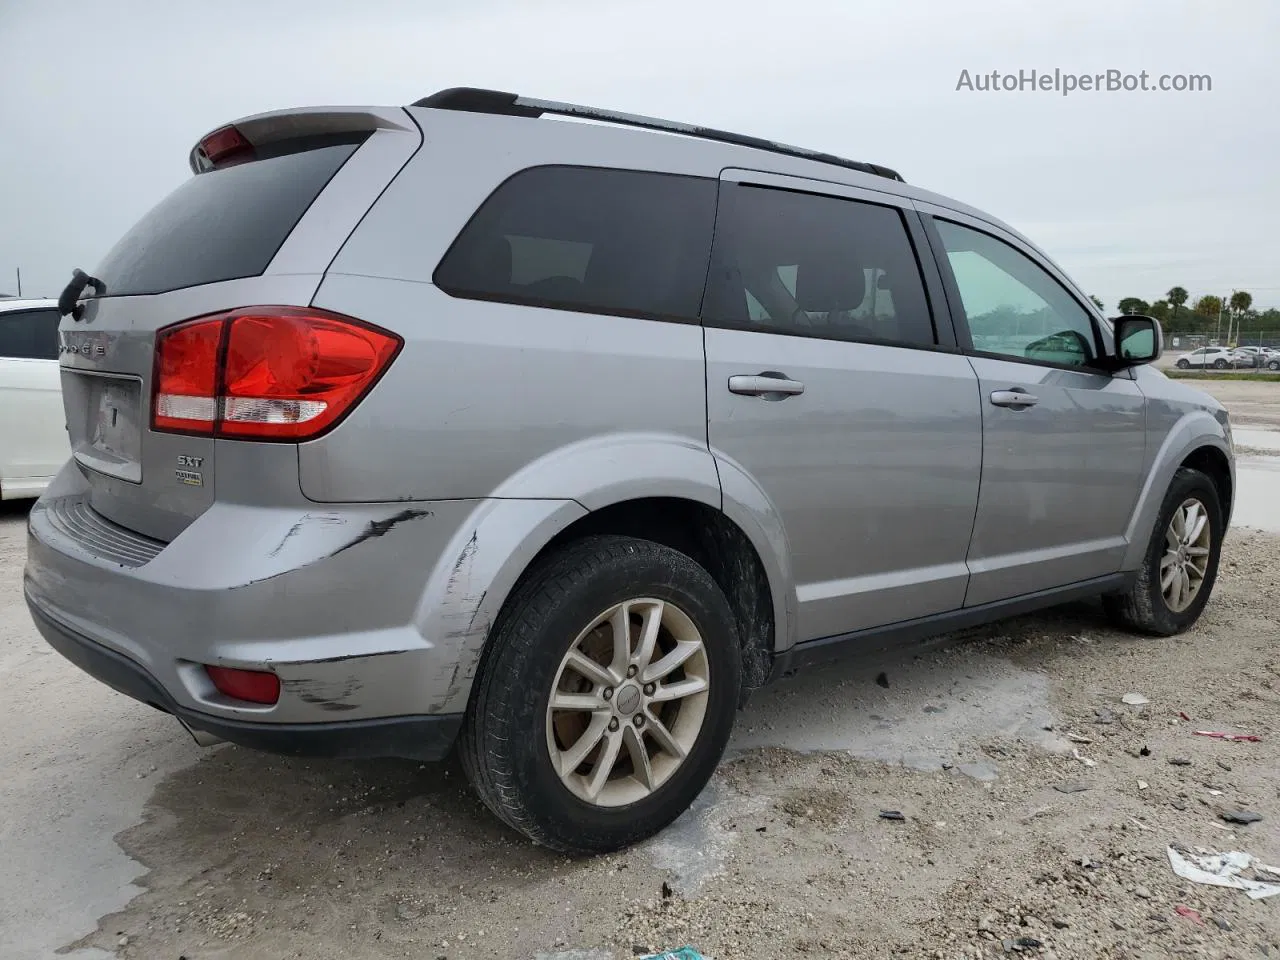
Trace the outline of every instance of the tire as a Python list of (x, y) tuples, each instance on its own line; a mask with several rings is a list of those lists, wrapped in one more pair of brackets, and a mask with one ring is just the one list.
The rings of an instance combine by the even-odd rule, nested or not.
[(1214, 361), (1213, 365), (1215, 369), (1226, 369), (1228, 365), (1227, 360), (1220, 358)]
[[(726, 748), (738, 704), (741, 658), (736, 620), (722, 591), (707, 571), (681, 552), (649, 541), (611, 535), (590, 537), (568, 544), (537, 564), (516, 588), (495, 624), (458, 741), (464, 772), (486, 806), (504, 822), (538, 844), (567, 854), (617, 851), (660, 831), (687, 809), (709, 781)], [(649, 667), (612, 689), (567, 663), (571, 650), (612, 651), (613, 620), (588, 630), (606, 611), (633, 601), (630, 622), (654, 609), (661, 613), (653, 663), (696, 635), (703, 647), (665, 679), (639, 686)], [(591, 751), (562, 779), (560, 766), (577, 742), (574, 729), (586, 740), (601, 716), (607, 725), (594, 735), (603, 746), (617, 740), (617, 779), (607, 778), (595, 799), (586, 796), (603, 747)], [(702, 678), (707, 689), (681, 699), (650, 703), (649, 697)], [(551, 712), (552, 690), (596, 705)], [(658, 729), (672, 742), (685, 737), (683, 761), (659, 746)], [(619, 660), (605, 652), (596, 670), (611, 672)], [(629, 628), (630, 645), (639, 649), (642, 623)], [(640, 779), (641, 763), (653, 790)], [(633, 753), (638, 738), (643, 754)]]
[(1271, 360), (1267, 365), (1268, 369), (1274, 371), (1280, 371), (1280, 360)]
[(1181, 369), (1189, 369), (1190, 364), (1186, 359), (1181, 359), (1176, 362), (1176, 366)]
[[(1224, 533), (1223, 510), (1216, 486), (1206, 474), (1194, 469), (1183, 467), (1176, 472), (1161, 506), (1137, 580), (1127, 593), (1103, 597), (1104, 608), (1111, 619), (1124, 628), (1149, 635), (1168, 636), (1184, 632), (1198, 620), (1211, 595), (1216, 579)], [(1161, 568), (1168, 549), (1167, 535), (1176, 512), (1191, 500), (1198, 501), (1207, 517), (1208, 534), (1205, 545), (1208, 549), (1200, 585), (1190, 602), (1179, 609), (1178, 604), (1167, 599), (1161, 587)]]

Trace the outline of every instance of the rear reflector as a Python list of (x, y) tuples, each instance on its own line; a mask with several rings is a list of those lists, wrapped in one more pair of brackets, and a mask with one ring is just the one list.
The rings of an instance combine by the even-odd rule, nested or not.
[(278, 676), (270, 672), (239, 669), (206, 665), (204, 669), (218, 691), (230, 698), (256, 703), (270, 705), (279, 702), (280, 682)]
[(315, 437), (335, 426), (379, 380), (404, 343), (397, 335), (349, 318), (316, 309), (281, 306), (246, 308), (180, 323), (157, 332), (151, 427), (157, 431), (297, 442)]

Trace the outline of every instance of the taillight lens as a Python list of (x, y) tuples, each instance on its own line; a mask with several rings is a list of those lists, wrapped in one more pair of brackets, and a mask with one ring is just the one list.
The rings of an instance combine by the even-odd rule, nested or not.
[(293, 307), (244, 308), (189, 321), (158, 331), (152, 409), (153, 430), (296, 442), (315, 437), (337, 424), (375, 384), (404, 343), (393, 333), (327, 311)]

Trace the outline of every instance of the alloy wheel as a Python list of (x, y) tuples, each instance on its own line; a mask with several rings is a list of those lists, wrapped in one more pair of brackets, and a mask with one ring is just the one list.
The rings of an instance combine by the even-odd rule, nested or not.
[(562, 783), (578, 798), (595, 806), (616, 807), (640, 801), (660, 788), (677, 771), (692, 750), (706, 718), (711, 678), (704, 640), (690, 617), (672, 603), (654, 598), (636, 598), (619, 603), (600, 614), (573, 642), (557, 670), (546, 712), (546, 740), (552, 764)]
[(1166, 530), (1165, 549), (1160, 562), (1160, 588), (1166, 604), (1173, 613), (1180, 613), (1189, 607), (1201, 590), (1207, 573), (1212, 545), (1209, 513), (1201, 501), (1193, 497), (1184, 501), (1174, 512)]

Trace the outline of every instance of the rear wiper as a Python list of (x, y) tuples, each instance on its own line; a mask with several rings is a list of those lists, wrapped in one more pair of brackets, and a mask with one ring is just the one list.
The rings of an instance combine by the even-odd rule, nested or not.
[(105, 291), (105, 285), (101, 280), (87, 274), (79, 268), (74, 268), (72, 279), (64, 289), (58, 299), (58, 308), (61, 316), (71, 315), (76, 322), (82, 318), (84, 307), (78, 302), (86, 286), (93, 286), (97, 295), (101, 296)]

